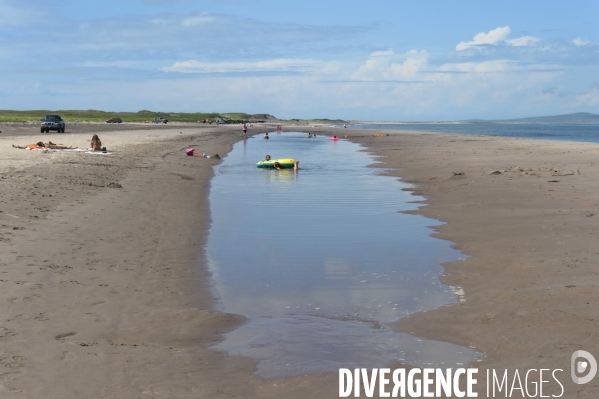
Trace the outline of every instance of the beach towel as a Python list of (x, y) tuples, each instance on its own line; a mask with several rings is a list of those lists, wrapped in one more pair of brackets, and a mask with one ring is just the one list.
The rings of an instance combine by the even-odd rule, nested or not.
[(83, 151), (85, 150), (77, 149), (50, 149), (41, 147), (39, 148), (29, 148), (29, 150), (38, 151), (42, 151), (43, 153), (56, 152), (70, 152)]

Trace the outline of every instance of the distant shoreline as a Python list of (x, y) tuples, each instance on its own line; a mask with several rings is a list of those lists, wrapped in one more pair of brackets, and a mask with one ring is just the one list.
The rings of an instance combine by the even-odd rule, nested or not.
[(481, 121), (477, 122), (461, 121), (435, 121), (425, 122), (421, 121), (415, 122), (392, 122), (384, 121), (386, 122), (378, 121), (361, 121), (357, 122), (352, 122), (347, 125), (372, 125), (376, 124), (395, 125), (412, 125), (416, 124), (429, 125), (450, 124), (455, 125), (470, 125), (493, 124), (523, 125), (599, 125), (599, 121), (595, 122), (560, 122), (562, 123), (554, 122), (519, 122), (497, 121)]
[(298, 118), (280, 119), (270, 114), (250, 114), (238, 112), (232, 113), (213, 113), (191, 112), (187, 113), (157, 112), (144, 110), (136, 112), (115, 112), (95, 110), (30, 110), (24, 111), (0, 110), (0, 124), (9, 123), (37, 123), (45, 114), (60, 114), (66, 122), (77, 123), (104, 123), (108, 120), (117, 117), (121, 119), (123, 123), (151, 123), (154, 118), (165, 118), (170, 123), (202, 124), (205, 120), (215, 123), (226, 120), (239, 122), (241, 121), (277, 124), (325, 124), (329, 125), (360, 124), (494, 124), (599, 124), (599, 115), (583, 112), (569, 114), (548, 116), (505, 119), (493, 119), (489, 120), (479, 119), (449, 120), (390, 121), (317, 118)]

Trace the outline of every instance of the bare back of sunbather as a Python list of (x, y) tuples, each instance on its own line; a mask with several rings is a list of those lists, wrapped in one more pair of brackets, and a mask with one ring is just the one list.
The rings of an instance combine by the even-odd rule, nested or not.
[(37, 143), (23, 146), (17, 146), (13, 144), (12, 146), (13, 148), (24, 149), (34, 150), (53, 149), (77, 149), (77, 147), (68, 146), (60, 145), (53, 143), (50, 140), (48, 143), (38, 142)]

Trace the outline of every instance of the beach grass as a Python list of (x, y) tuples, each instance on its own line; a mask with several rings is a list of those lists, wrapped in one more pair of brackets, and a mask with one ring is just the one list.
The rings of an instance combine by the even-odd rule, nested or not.
[(67, 122), (104, 122), (109, 119), (114, 118), (121, 118), (123, 122), (147, 122), (159, 117), (167, 119), (171, 122), (195, 122), (207, 120), (215, 120), (216, 118), (240, 120), (251, 119), (264, 119), (269, 115), (265, 114), (258, 114), (254, 115), (243, 113), (202, 113), (156, 112), (147, 110), (143, 110), (136, 112), (113, 112), (97, 110), (29, 110), (25, 111), (5, 110), (0, 110), (0, 122), (39, 122), (45, 115), (52, 114), (58, 114)]

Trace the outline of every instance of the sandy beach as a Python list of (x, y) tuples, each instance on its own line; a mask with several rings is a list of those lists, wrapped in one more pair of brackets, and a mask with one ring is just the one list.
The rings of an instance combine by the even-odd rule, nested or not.
[[(253, 376), (254, 361), (210, 350), (205, 346), (245, 321), (243, 317), (215, 311), (204, 251), (210, 220), (207, 193), (217, 158), (184, 157), (184, 148), (194, 147), (197, 153), (225, 155), (239, 138), (240, 126), (114, 126), (83, 124), (65, 134), (39, 134), (36, 127), (0, 126), (0, 315), (0, 398), (338, 398), (338, 374), (326, 373), (268, 380)], [(379, 158), (385, 168), (397, 168), (393, 175), (415, 185), (414, 192), (428, 199), (418, 212), (447, 223), (435, 229), (438, 237), (452, 241), (469, 258), (444, 265), (443, 283), (464, 289), (464, 302), (403, 318), (394, 327), (399, 331), (476, 348), (485, 355), (478, 368), (502, 369), (563, 368), (564, 397), (594, 398), (599, 395), (597, 383), (575, 386), (569, 377), (570, 355), (579, 348), (598, 354), (599, 323), (597, 318), (599, 252), (595, 250), (599, 209), (599, 145), (593, 144), (445, 134), (393, 132), (382, 138), (363, 130), (287, 126), (285, 130), (347, 135)], [(13, 149), (10, 144), (29, 144), (43, 139), (85, 148), (93, 133), (97, 133), (112, 155), (90, 155), (79, 153), (50, 153)], [(249, 133), (272, 131), (272, 127), (255, 127)], [(559, 393), (559, 388), (550, 384), (544, 394)]]
[[(426, 197), (428, 203), (417, 212), (448, 223), (437, 228), (437, 237), (450, 240), (470, 258), (447, 264), (441, 282), (464, 289), (465, 302), (404, 318), (395, 324), (397, 329), (424, 337), (475, 347), (485, 355), (484, 361), (476, 365), (483, 371), (488, 368), (498, 370), (561, 369), (560, 382), (564, 385), (565, 397), (598, 397), (599, 386), (596, 382), (581, 386), (574, 385), (569, 375), (570, 356), (579, 349), (597, 353), (599, 324), (597, 316), (599, 253), (595, 250), (599, 194), (598, 167), (599, 144), (463, 135), (415, 133), (393, 133), (388, 137), (376, 137), (356, 131), (350, 133), (355, 140), (367, 146), (373, 154), (380, 155), (385, 167), (402, 168), (395, 174), (416, 187), (413, 191)], [(555, 383), (545, 386), (544, 394), (559, 395), (562, 389)]]

